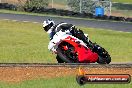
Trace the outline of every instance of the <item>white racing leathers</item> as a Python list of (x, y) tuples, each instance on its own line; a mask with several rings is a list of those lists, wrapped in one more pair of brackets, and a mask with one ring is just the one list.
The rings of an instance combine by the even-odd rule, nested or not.
[(81, 40), (80, 40), (77, 38), (73, 36), (72, 35), (69, 30), (68, 30), (64, 32), (62, 32), (61, 30), (55, 34), (53, 38), (49, 43), (48, 48), (49, 50), (55, 53), (57, 52), (56, 49), (57, 49), (59, 44), (65, 39), (69, 36), (73, 37), (73, 38), (77, 40), (75, 41), (79, 41), (81, 45), (85, 46), (86, 47), (87, 47), (85, 43)]
[(65, 39), (67, 35), (68, 36), (70, 33), (70, 31), (66, 30), (68, 31), (62, 32), (60, 29), (60, 31), (56, 33), (51, 41), (49, 42), (48, 49), (53, 52), (56, 53), (56, 49), (57, 49), (59, 44), (61, 40)]

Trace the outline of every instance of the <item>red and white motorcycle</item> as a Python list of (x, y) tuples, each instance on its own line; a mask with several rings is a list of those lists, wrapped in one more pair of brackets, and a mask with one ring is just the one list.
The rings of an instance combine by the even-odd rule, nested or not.
[(107, 51), (105, 49), (98, 45), (94, 43), (92, 43), (89, 39), (87, 43), (85, 42), (84, 42), (78, 38), (73, 36), (66, 32), (65, 32), (60, 31), (56, 33), (51, 41), (49, 42), (49, 46), (48, 46), (49, 48), (51, 44), (52, 46), (52, 52), (56, 52), (54, 53), (57, 54), (57, 58), (56, 58), (59, 63), (94, 63), (96, 62), (102, 64), (109, 64), (111, 62), (111, 58)]

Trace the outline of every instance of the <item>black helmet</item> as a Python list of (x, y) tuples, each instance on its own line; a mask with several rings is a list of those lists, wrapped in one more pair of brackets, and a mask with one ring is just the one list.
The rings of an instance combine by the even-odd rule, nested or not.
[(54, 21), (50, 19), (46, 20), (43, 22), (43, 27), (46, 32), (48, 32), (49, 29), (55, 25)]

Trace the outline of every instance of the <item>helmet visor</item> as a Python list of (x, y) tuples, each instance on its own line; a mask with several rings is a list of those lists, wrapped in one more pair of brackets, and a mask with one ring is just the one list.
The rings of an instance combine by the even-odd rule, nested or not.
[(53, 23), (50, 23), (50, 24), (44, 27), (44, 30), (47, 32), (53, 25)]

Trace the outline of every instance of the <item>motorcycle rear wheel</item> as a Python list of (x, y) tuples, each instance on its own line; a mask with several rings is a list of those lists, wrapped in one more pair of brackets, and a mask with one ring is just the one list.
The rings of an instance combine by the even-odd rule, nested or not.
[(99, 56), (97, 63), (102, 64), (109, 64), (111, 62), (111, 58), (108, 54), (107, 58), (102, 58), (104, 57)]
[(97, 63), (102, 64), (109, 64), (111, 62), (111, 58), (107, 51), (105, 49), (98, 45), (95, 45), (95, 48), (96, 50), (93, 49), (99, 56)]

